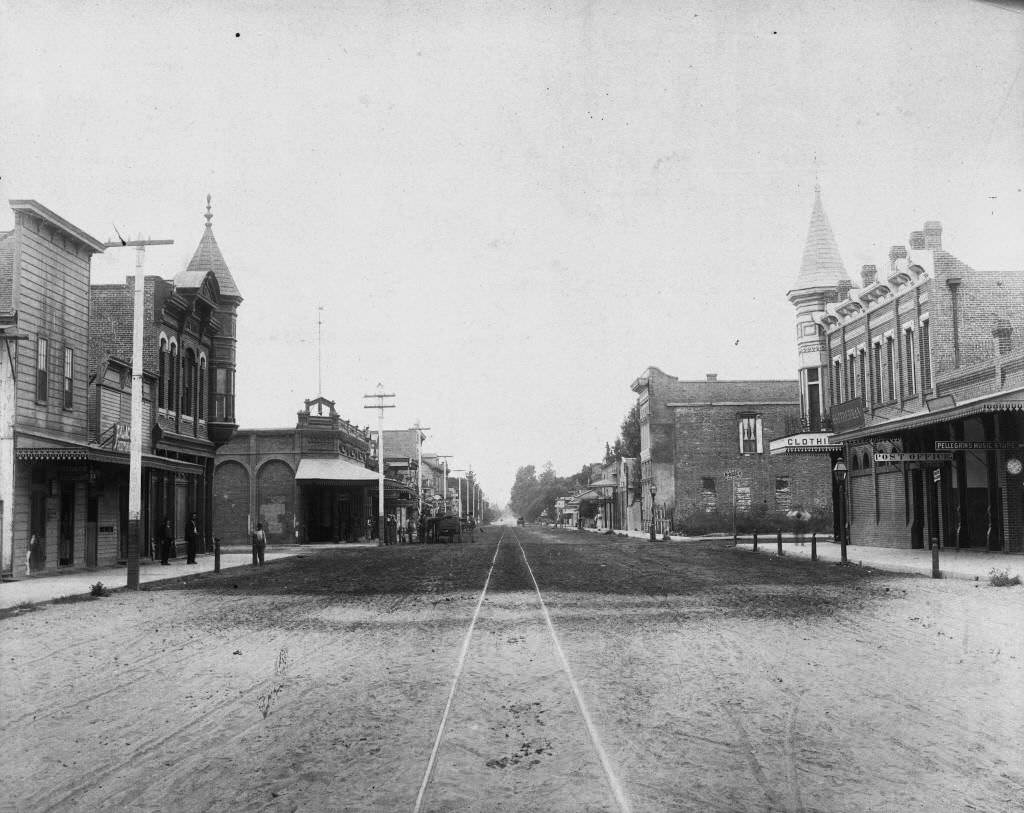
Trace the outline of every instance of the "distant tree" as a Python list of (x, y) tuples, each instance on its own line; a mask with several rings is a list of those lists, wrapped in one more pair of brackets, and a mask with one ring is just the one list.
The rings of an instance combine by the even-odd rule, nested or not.
[(624, 418), (620, 427), (620, 436), (617, 442), (617, 456), (621, 457), (636, 458), (640, 457), (640, 420), (638, 403), (634, 404)]
[(537, 479), (535, 465), (521, 466), (517, 471), (514, 483), (511, 490), (509, 506), (513, 513), (519, 516), (525, 516), (536, 498), (539, 484)]

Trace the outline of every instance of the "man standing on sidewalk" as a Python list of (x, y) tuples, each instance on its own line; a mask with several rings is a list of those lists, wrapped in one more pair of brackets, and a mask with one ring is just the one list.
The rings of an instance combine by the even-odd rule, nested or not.
[(200, 534), (197, 513), (193, 512), (188, 522), (185, 533), (187, 556), (187, 564), (196, 564), (196, 554), (200, 538)]

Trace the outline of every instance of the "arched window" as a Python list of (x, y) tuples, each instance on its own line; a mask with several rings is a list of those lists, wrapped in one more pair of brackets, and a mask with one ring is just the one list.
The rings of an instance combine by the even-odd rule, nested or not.
[(183, 355), (183, 376), (181, 388), (181, 415), (190, 416), (194, 415), (195, 377), (196, 379), (196, 360), (194, 350), (188, 349)]
[(174, 408), (176, 404), (176, 394), (178, 390), (179, 371), (178, 366), (179, 361), (178, 356), (178, 349), (176, 344), (172, 342), (170, 346), (167, 403), (167, 407), (169, 410)]
[(198, 420), (205, 420), (207, 412), (206, 402), (207, 386), (207, 377), (208, 373), (205, 355), (200, 358), (198, 381), (198, 393), (197, 414)]
[(158, 381), (157, 408), (164, 408), (166, 404), (166, 392), (167, 388), (166, 384), (167, 366), (167, 339), (161, 338), (160, 343), (158, 361), (158, 371), (159, 369)]

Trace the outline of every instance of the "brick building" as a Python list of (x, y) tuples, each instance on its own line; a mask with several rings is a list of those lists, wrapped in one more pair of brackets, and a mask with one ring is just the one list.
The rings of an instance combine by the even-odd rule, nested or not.
[(770, 456), (770, 440), (792, 434), (800, 425), (800, 396), (798, 380), (763, 380), (725, 381), (712, 374), (700, 381), (681, 381), (652, 366), (631, 384), (638, 398), (641, 427), (640, 471), (644, 530), (649, 529), (652, 513), (651, 486), (655, 486), (654, 515), (657, 534), (683, 525), (685, 517), (702, 514), (731, 515), (734, 506), (737, 513), (774, 514), (800, 506), (818, 517), (831, 514), (831, 491), (827, 467), (818, 456)]
[[(183, 540), (188, 515), (197, 512), (208, 550), (212, 547), (214, 524), (212, 507), (213, 465), (217, 447), (231, 438), (235, 428), (236, 319), (241, 296), (213, 235), (209, 195), (204, 233), (189, 264), (170, 281), (152, 275), (144, 279), (142, 529), (144, 555), (156, 555), (155, 535), (165, 520), (169, 520), (176, 539)], [(103, 494), (118, 493), (119, 520), (100, 525), (100, 546), (105, 550), (117, 544), (100, 563), (127, 559), (127, 496), (129, 471), (125, 441), (130, 429), (131, 372), (134, 277), (121, 284), (93, 285), (90, 291), (89, 367), (92, 372), (89, 388), (89, 430), (94, 442), (120, 457), (110, 457), (102, 474)]]
[(354, 541), (367, 536), (367, 520), (376, 520), (377, 470), (366, 467), (372, 444), (369, 432), (340, 417), (333, 402), (320, 396), (305, 401), (294, 428), (268, 429), (239, 429), (229, 441), (218, 449), (214, 477), (213, 512), (216, 518), (214, 532), (226, 543), (244, 543), (257, 522), (262, 522), (272, 541), (329, 542)]
[(1024, 326), (1024, 274), (973, 269), (942, 247), (942, 225), (933, 220), (909, 236), (908, 245), (893, 245), (884, 264), (863, 266), (857, 288), (837, 287), (835, 300), (813, 319), (823, 330), (825, 358), (830, 362), (826, 379), (832, 423), (849, 469), (848, 506), (851, 543), (919, 548), (934, 540), (945, 546), (1011, 552), (1024, 552), (1024, 492), (1020, 461), (1024, 454), (1024, 349), (1015, 349), (1013, 338)]

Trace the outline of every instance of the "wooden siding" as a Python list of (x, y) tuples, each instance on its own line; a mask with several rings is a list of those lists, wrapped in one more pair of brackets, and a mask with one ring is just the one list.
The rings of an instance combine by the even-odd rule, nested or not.
[[(18, 279), (14, 294), (14, 306), (18, 310), (19, 326), (31, 338), (18, 344), (16, 405), (17, 423), (20, 428), (38, 430), (80, 441), (87, 440), (86, 379), (88, 336), (90, 260), (87, 254), (70, 251), (33, 229), (23, 217), (19, 219), (20, 259)], [(47, 400), (45, 404), (36, 403), (36, 353), (40, 336), (48, 340), (47, 379)], [(63, 409), (63, 349), (67, 346), (75, 351), (73, 378), (73, 408)]]

